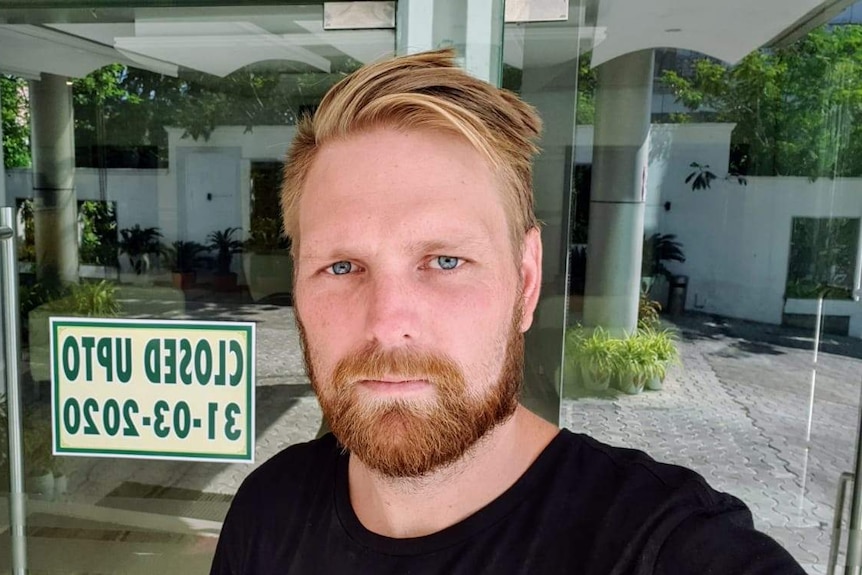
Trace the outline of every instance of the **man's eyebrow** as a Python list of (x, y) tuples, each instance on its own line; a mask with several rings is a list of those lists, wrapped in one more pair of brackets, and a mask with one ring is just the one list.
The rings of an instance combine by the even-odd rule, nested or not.
[[(439, 239), (414, 240), (405, 244), (402, 251), (408, 254), (417, 254), (455, 255), (463, 254), (465, 250), (471, 251), (486, 248), (489, 243), (482, 241), (479, 237), (467, 236), (451, 237), (453, 238)], [(308, 261), (338, 261), (356, 259), (363, 250), (354, 246), (340, 246), (325, 251), (313, 252), (302, 258)]]
[(464, 236), (444, 239), (414, 240), (408, 243), (405, 247), (405, 251), (409, 253), (424, 253), (444, 255), (456, 255), (466, 249), (475, 249), (487, 246), (487, 242), (483, 242), (478, 238), (470, 236)]

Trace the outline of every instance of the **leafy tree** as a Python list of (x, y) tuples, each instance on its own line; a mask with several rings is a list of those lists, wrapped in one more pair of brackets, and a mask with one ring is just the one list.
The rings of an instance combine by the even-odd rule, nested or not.
[(751, 53), (733, 68), (707, 58), (696, 60), (691, 75), (684, 75), (672, 70), (665, 70), (661, 79), (691, 113), (676, 120), (704, 119), (736, 123), (732, 138), (732, 172), (753, 175), (803, 175), (812, 178), (862, 175), (862, 26), (847, 25), (817, 29), (792, 45), (772, 50), (764, 49)]
[(595, 69), (591, 67), (591, 58), (588, 53), (579, 57), (577, 96), (576, 123), (580, 125), (585, 125), (594, 124), (595, 120), (595, 97), (597, 82), (597, 74)]
[(118, 230), (114, 203), (88, 200), (78, 202), (79, 240), (79, 263), (108, 266), (118, 266), (118, 245), (117, 234)]
[(0, 104), (2, 119), (4, 166), (8, 168), (19, 167), (28, 167), (30, 163), (29, 139), (30, 133), (29, 106), (27, 95), (27, 85), (24, 80), (10, 76), (0, 75)]

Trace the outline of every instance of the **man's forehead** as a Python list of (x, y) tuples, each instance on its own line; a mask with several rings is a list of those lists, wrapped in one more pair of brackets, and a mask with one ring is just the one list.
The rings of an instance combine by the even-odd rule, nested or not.
[[(463, 238), (471, 227), (487, 227), (495, 219), (506, 219), (496, 180), (478, 154), (467, 143), (434, 132), (402, 133), (387, 129), (372, 133), (362, 134), (325, 145), (309, 173), (299, 204), (299, 218), (300, 236), (313, 231), (331, 231), (333, 226), (359, 231), (367, 226), (382, 225), (394, 232), (405, 226), (420, 230), (426, 227), (449, 228), (451, 233)], [(490, 229), (479, 229), (478, 237), (484, 235)], [(444, 237), (438, 234), (433, 239)]]

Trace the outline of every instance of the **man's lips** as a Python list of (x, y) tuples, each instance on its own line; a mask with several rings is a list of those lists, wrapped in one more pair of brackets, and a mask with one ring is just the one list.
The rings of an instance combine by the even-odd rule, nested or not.
[(433, 386), (427, 380), (417, 379), (410, 379), (406, 380), (361, 380), (357, 383), (362, 387), (373, 392), (383, 394), (406, 394), (420, 392), (428, 389)]

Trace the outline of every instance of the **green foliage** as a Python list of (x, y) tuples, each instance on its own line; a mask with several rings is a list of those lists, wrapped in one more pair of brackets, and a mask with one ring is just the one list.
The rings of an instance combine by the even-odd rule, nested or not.
[(172, 242), (164, 253), (167, 265), (175, 273), (187, 273), (194, 272), (203, 262), (202, 254), (207, 251), (206, 246), (194, 241), (189, 241), (180, 240)]
[(116, 296), (116, 285), (108, 280), (101, 280), (94, 283), (85, 282), (74, 285), (71, 290), (71, 297), (73, 305), (73, 314), (89, 317), (115, 317), (120, 313), (121, 307)]
[(656, 363), (654, 374), (652, 377), (664, 378), (668, 367), (679, 363), (679, 351), (676, 344), (677, 340), (676, 333), (669, 329), (660, 330), (653, 327), (642, 327), (638, 329), (637, 336), (641, 346), (654, 356)]
[(223, 230), (219, 230), (212, 232), (208, 235), (208, 248), (217, 252), (216, 259), (216, 273), (222, 275), (227, 275), (230, 271), (233, 255), (242, 251), (243, 246), (243, 242), (234, 238), (234, 234), (242, 228), (236, 227), (229, 227)]
[(289, 250), (291, 244), (284, 232), (281, 217), (260, 217), (253, 220), (251, 224), (251, 230), (248, 238), (244, 244), (244, 249), (258, 253), (265, 253)]
[(731, 174), (766, 175), (796, 175), (812, 177), (862, 176), (862, 25), (845, 25), (817, 29), (792, 45), (775, 49), (763, 49), (750, 54), (732, 68), (707, 58), (696, 61), (689, 77), (670, 70), (663, 72), (662, 82), (672, 89), (677, 99), (700, 119), (736, 123), (732, 138), (732, 157)]
[(590, 125), (595, 123), (595, 98), (597, 83), (597, 74), (595, 69), (591, 67), (591, 59), (589, 54), (580, 55), (578, 70), (577, 98), (576, 117), (576, 124), (581, 125)]
[(815, 218), (795, 217), (792, 221), (791, 240), (786, 289), (785, 295), (789, 298), (806, 298), (815, 299), (822, 296), (828, 299), (850, 299), (856, 270), (856, 254), (859, 238), (859, 218)]
[(222, 78), (199, 72), (185, 71), (177, 78), (115, 64), (102, 68), (75, 82), (73, 86), (76, 124), (76, 144), (85, 148), (97, 148), (107, 145), (122, 148), (156, 147), (163, 166), (167, 153), (166, 125), (184, 128), (184, 137), (208, 139), (215, 127), (221, 125), (242, 125), (249, 131), (259, 125), (294, 125), (304, 112), (314, 109), (328, 89), (345, 76), (359, 67), (361, 63), (348, 57), (335, 62), (331, 73), (292, 69), (275, 69), (265, 66), (253, 66), (240, 69)]
[[(117, 256), (117, 226), (114, 203), (110, 202), (92, 201), (78, 201), (79, 251), (79, 263), (114, 267), (118, 265)], [(18, 241), (18, 261), (36, 262), (35, 245), (35, 219), (33, 200), (29, 199), (17, 199), (17, 218), (23, 225), (23, 241)]]
[(5, 168), (29, 167), (31, 163), (29, 143), (30, 133), (29, 100), (27, 96), (27, 84), (25, 80), (11, 76), (0, 75), (0, 121), (2, 121), (2, 142)]
[(582, 328), (576, 328), (568, 331), (566, 335), (566, 344), (567, 358), (569, 358), (596, 379), (603, 379), (610, 376), (615, 371), (617, 364), (617, 356), (620, 344), (620, 340), (610, 337), (610, 333), (599, 326), (591, 330), (589, 334)]
[(686, 261), (682, 244), (676, 240), (676, 234), (665, 234), (655, 233), (644, 239), (642, 262), (642, 277), (664, 276), (669, 282), (674, 274), (663, 264), (667, 261), (674, 261), (682, 263)]
[(19, 307), (23, 324), (25, 325), (30, 312), (39, 307), (50, 302), (67, 297), (70, 289), (57, 278), (49, 275), (30, 285), (21, 286), (19, 290)]
[(80, 238), (79, 257), (80, 263), (105, 266), (118, 266), (117, 252), (118, 248), (117, 233), (117, 225), (114, 202), (88, 201), (79, 202), (78, 218), (80, 229)]
[(128, 255), (129, 263), (137, 275), (147, 272), (150, 266), (148, 256), (162, 253), (163, 249), (160, 241), (162, 237), (158, 227), (141, 228), (139, 223), (130, 228), (120, 229), (121, 238), (118, 244), (120, 251)]
[(647, 294), (642, 292), (639, 299), (638, 324), (638, 329), (646, 329), (657, 328), (660, 324), (659, 314), (661, 310), (661, 303), (650, 299)]
[(650, 327), (641, 327), (633, 333), (621, 338), (612, 337), (608, 332), (600, 327), (589, 329), (578, 326), (567, 331), (565, 348), (566, 354), (566, 368), (581, 376), (581, 382), (587, 386), (602, 380), (614, 381), (620, 390), (629, 391), (642, 388), (648, 380), (656, 378), (663, 379), (669, 366), (679, 362), (679, 356), (675, 333), (670, 330), (661, 330)]
[(846, 300), (852, 299), (852, 289), (844, 287), (831, 285), (803, 280), (794, 280), (787, 283), (785, 291), (785, 298), (792, 299), (819, 299), (821, 296), (823, 299)]
[(621, 389), (626, 392), (625, 380), (629, 379), (637, 388), (641, 388), (652, 378), (660, 377), (661, 367), (657, 354), (650, 342), (639, 331), (622, 339), (615, 358), (616, 362), (616, 373)]
[(86, 317), (116, 317), (122, 310), (116, 295), (116, 284), (107, 280), (101, 280), (94, 283), (84, 281), (80, 283), (70, 285), (66, 290), (66, 296), (50, 301), (44, 305), (44, 309), (54, 315), (65, 314)]

